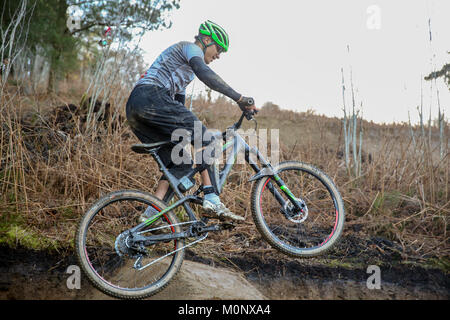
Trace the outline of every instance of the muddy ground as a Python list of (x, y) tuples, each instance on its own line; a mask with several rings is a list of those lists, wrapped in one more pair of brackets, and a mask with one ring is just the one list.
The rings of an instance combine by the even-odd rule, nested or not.
[[(436, 268), (425, 268), (416, 265), (402, 264), (380, 267), (381, 275), (381, 289), (367, 289), (367, 282), (369, 275), (366, 268), (359, 267), (353, 268), (342, 264), (320, 261), (312, 259), (287, 259), (272, 257), (267, 259), (259, 254), (249, 254), (245, 256), (228, 257), (226, 262), (222, 263), (198, 256), (187, 249), (186, 259), (180, 272), (168, 287), (151, 299), (201, 300), (216, 299), (262, 300), (267, 299), (277, 300), (308, 299), (439, 299), (449, 300), (450, 279), (444, 271)], [(75, 257), (69, 254), (64, 256), (18, 248), (0, 247), (0, 299), (64, 300), (69, 299), (85, 300), (100, 299), (111, 299), (91, 286), (85, 277), (81, 276), (81, 289), (68, 289), (67, 280), (70, 274), (66, 273), (68, 266), (77, 264)]]

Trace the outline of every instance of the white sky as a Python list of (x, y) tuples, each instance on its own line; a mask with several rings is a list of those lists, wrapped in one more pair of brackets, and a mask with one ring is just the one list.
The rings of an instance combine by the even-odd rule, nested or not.
[[(440, 69), (444, 63), (450, 62), (450, 26), (450, 0), (420, 0), (416, 1), (398, 0), (360, 0), (320, 1), (278, 0), (181, 0), (179, 9), (171, 13), (172, 26), (169, 30), (148, 32), (140, 45), (146, 51), (145, 60), (149, 66), (164, 49), (181, 40), (193, 41), (201, 22), (210, 19), (226, 29), (230, 37), (230, 50), (219, 59), (210, 64), (211, 68), (239, 93), (254, 97), (258, 108), (268, 101), (278, 104), (281, 108), (302, 111), (313, 109), (319, 114), (343, 117), (342, 105), (341, 67), (343, 67), (346, 84), (346, 108), (351, 107), (350, 83), (350, 64), (352, 68), (357, 108), (362, 101), (364, 118), (378, 122), (408, 121), (408, 110), (414, 123), (418, 121), (418, 113), (416, 107), (420, 104), (421, 78), (432, 70), (431, 59), (433, 53), (433, 64)], [(436, 119), (438, 114), (435, 85), (431, 96), (430, 82), (423, 81), (424, 113), (427, 120), (431, 110), (432, 119)], [(441, 77), (437, 82), (441, 107), (446, 113), (447, 120), (450, 109), (450, 94)], [(191, 94), (193, 83), (196, 94), (206, 88), (197, 78), (187, 89), (187, 93)], [(428, 21), (431, 17), (432, 42), (430, 48)], [(351, 48), (348, 54), (347, 45)]]

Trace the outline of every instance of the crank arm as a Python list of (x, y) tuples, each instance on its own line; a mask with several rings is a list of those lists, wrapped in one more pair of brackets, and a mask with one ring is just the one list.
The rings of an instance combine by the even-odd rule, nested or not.
[(191, 236), (189, 232), (183, 231), (185, 232), (174, 233), (159, 235), (155, 235), (142, 237), (144, 240), (144, 245), (151, 245), (155, 244), (159, 242), (163, 242), (180, 239), (185, 239), (190, 237)]
[(209, 226), (203, 227), (202, 226), (200, 230), (198, 230), (199, 234), (207, 232), (213, 232), (225, 230), (234, 228), (236, 226), (231, 223), (220, 223), (222, 224), (217, 224)]
[[(139, 241), (143, 241), (145, 245), (151, 245), (156, 243), (180, 239), (185, 239), (195, 237), (190, 231), (186, 231), (182, 232), (158, 235), (145, 236), (140, 236)], [(220, 231), (234, 227), (234, 225), (227, 223), (222, 224), (218, 224), (204, 227), (200, 227), (196, 230), (199, 235), (204, 233), (211, 232)]]

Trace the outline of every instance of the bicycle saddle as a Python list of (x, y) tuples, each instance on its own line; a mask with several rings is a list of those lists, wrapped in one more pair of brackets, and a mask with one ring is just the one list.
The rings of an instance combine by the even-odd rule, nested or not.
[(135, 152), (140, 154), (149, 153), (162, 146), (168, 144), (172, 143), (170, 140), (168, 141), (163, 141), (155, 143), (147, 144), (135, 144), (131, 146), (131, 149)]

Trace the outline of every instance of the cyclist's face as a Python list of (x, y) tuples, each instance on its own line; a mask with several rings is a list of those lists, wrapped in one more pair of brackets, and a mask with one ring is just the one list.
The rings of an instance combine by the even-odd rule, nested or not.
[[(206, 64), (208, 64), (215, 60), (220, 58), (220, 50), (216, 44), (207, 47), (204, 58)], [(208, 39), (208, 44), (213, 40), (211, 40)]]

